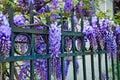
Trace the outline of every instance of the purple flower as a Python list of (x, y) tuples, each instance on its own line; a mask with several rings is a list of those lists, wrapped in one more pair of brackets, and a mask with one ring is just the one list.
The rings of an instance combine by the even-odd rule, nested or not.
[(88, 21), (87, 21), (84, 27), (83, 33), (84, 33), (86, 37), (90, 42), (90, 46), (93, 47), (94, 50), (98, 49), (97, 48), (97, 38), (96, 40), (97, 35), (95, 29), (91, 26), (90, 25)]
[(104, 73), (102, 73), (101, 78), (102, 80), (106, 80), (106, 74)]
[(52, 0), (51, 5), (52, 3), (53, 8), (56, 9), (58, 5), (58, 0)]
[(30, 1), (32, 1), (33, 6), (34, 10), (35, 10), (40, 13), (45, 13), (46, 9), (46, 6), (43, 6), (45, 2), (43, 1), (45, 0), (18, 0), (18, 4), (22, 7), (26, 8), (27, 11), (29, 11)]
[(88, 8), (82, 7), (87, 5), (84, 3), (82, 2), (84, 1), (79, 1), (81, 2), (77, 5), (75, 11), (76, 9), (77, 18), (80, 18), (80, 14), (81, 14), (86, 17), (87, 15), (88, 17), (89, 13), (87, 9)]
[(67, 12), (71, 12), (73, 5), (71, 4), (73, 4), (71, 0), (64, 0), (65, 4), (64, 5), (64, 11)]
[(45, 55), (42, 53), (45, 53), (46, 48), (46, 44), (43, 37), (41, 35), (37, 35), (35, 39), (35, 48), (36, 54), (41, 54)]
[(82, 10), (83, 2), (81, 0), (80, 2), (76, 7), (76, 14), (81, 15), (79, 14), (83, 13), (83, 8)]
[(22, 15), (15, 15), (13, 19), (14, 20), (14, 24), (19, 27), (19, 26), (24, 25), (26, 21), (25, 17), (21, 14)]
[(116, 35), (116, 41), (118, 46), (120, 43), (120, 26), (118, 24), (114, 32), (115, 37)]
[(107, 32), (104, 39), (106, 45), (106, 49), (109, 55), (110, 56), (114, 56), (115, 59), (117, 57), (116, 53), (117, 55), (117, 47), (116, 40), (115, 36), (114, 36), (112, 31), (111, 30)]
[[(45, 27), (40, 25), (38, 26), (34, 26), (35, 29), (39, 30), (43, 30), (44, 28)], [(34, 24), (39, 24), (40, 22), (40, 21), (35, 15), (34, 20)]]
[(68, 53), (72, 48), (72, 39), (69, 38), (71, 37), (65, 37), (65, 48)]
[(29, 77), (30, 69), (30, 65), (29, 61), (25, 61), (27, 62), (23, 62), (25, 63), (21, 66), (18, 76), (19, 74), (18, 79), (18, 80), (22, 80), (28, 78)]
[(61, 25), (58, 26), (56, 22), (54, 22), (54, 23), (50, 25), (49, 32), (49, 41), (50, 49), (49, 47), (51, 55), (52, 56), (58, 57), (59, 52), (60, 54), (60, 49), (61, 41), (60, 43), (61, 39)]
[(61, 25), (58, 25), (57, 22), (55, 22), (51, 24), (49, 30), (49, 48), (51, 56), (51, 70), (53, 75), (57, 77), (56, 78), (57, 80), (61, 79), (61, 64), (59, 56), (60, 51), (61, 39)]
[(11, 38), (11, 27), (10, 29), (9, 24), (7, 18), (6, 19), (5, 15), (2, 14), (2, 12), (0, 12), (0, 54), (1, 52), (0, 56), (9, 56), (10, 49), (11, 45), (10, 36)]

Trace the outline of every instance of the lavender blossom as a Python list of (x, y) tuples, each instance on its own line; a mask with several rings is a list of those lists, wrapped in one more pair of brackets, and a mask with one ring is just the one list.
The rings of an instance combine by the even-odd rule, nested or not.
[(62, 79), (61, 78), (61, 64), (59, 56), (60, 51), (61, 39), (61, 25), (58, 26), (56, 22), (54, 22), (54, 23), (50, 25), (49, 32), (49, 44), (50, 48), (49, 46), (51, 57), (51, 64), (52, 70), (51, 68), (52, 73), (56, 78), (58, 80)]
[(30, 69), (30, 63), (28, 61), (24, 62), (25, 63), (21, 66), (18, 76), (19, 74), (18, 79), (19, 80), (27, 79), (29, 77)]
[(51, 25), (49, 29), (49, 41), (50, 49), (49, 47), (52, 58), (53, 56), (58, 57), (58, 56), (60, 52), (60, 48), (61, 42), (60, 44), (61, 38), (61, 25), (58, 26), (56, 22), (55, 22), (52, 24)]
[[(20, 14), (22, 15), (15, 15), (13, 19), (14, 21), (15, 26), (20, 27), (18, 26), (24, 25), (28, 22), (24, 16), (25, 15)], [(30, 28), (26, 26), (24, 27), (21, 28)]]
[(97, 50), (97, 41), (96, 37), (97, 37), (95, 30), (92, 26), (91, 27), (88, 21), (87, 20), (87, 24), (85, 24), (83, 32), (88, 40), (90, 41), (90, 46), (93, 47), (94, 51)]
[(71, 12), (72, 8), (73, 5), (71, 4), (73, 4), (72, 1), (73, 0), (64, 0), (65, 4), (64, 5), (64, 11), (67, 12)]
[(9, 56), (10, 49), (11, 45), (10, 36), (11, 38), (11, 27), (10, 29), (9, 24), (7, 18), (5, 17), (6, 16), (1, 13), (3, 12), (0, 12), (0, 52), (1, 54), (0, 55), (3, 56)]
[(120, 26), (118, 24), (114, 32), (115, 37), (116, 35), (116, 41), (118, 46), (120, 43)]
[(45, 0), (18, 0), (18, 4), (22, 7), (26, 9), (28, 11), (29, 11), (30, 1), (32, 1), (33, 6), (34, 10), (35, 10), (40, 13), (44, 13), (46, 10), (46, 6), (43, 6), (45, 2), (43, 1)]
[(57, 9), (58, 4), (58, 0), (52, 0), (52, 2), (51, 3), (54, 9)]
[(114, 36), (112, 31), (111, 30), (107, 32), (104, 39), (106, 45), (106, 49), (109, 55), (110, 56), (114, 56), (115, 59), (117, 57), (116, 53), (117, 55), (117, 45), (115, 40), (116, 40), (115, 36)]

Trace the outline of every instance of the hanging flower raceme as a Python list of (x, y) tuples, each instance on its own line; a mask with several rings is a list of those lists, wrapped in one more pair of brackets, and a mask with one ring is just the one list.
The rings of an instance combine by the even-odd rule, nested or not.
[(41, 79), (39, 80), (48, 80), (47, 77), (48, 77), (47, 72), (48, 74), (47, 61), (48, 60), (44, 59), (38, 60), (40, 59), (36, 60), (35, 59), (34, 64), (36, 72), (36, 76), (39, 78)]
[(18, 76), (18, 80), (23, 80), (29, 77), (30, 67), (30, 65), (28, 61), (24, 62), (25, 63), (21, 66)]
[(111, 57), (112, 54), (116, 59), (117, 48), (116, 39), (116, 38), (113, 34), (113, 33), (114, 32), (110, 31), (106, 33), (108, 34), (105, 35), (105, 42), (107, 51)]
[[(104, 35), (102, 32), (104, 31), (102, 30), (101, 26), (98, 25), (98, 21), (96, 16), (94, 17), (92, 17), (92, 26), (96, 35), (97, 46), (99, 44), (102, 50), (104, 49), (103, 39)], [(103, 25), (102, 27), (104, 27)]]
[(19, 6), (24, 7), (22, 8), (27, 10), (25, 11), (29, 11), (29, 7), (31, 2), (32, 1), (33, 6), (34, 10), (35, 10), (40, 13), (45, 13), (46, 11), (46, 6), (44, 6), (45, 1), (44, 0), (18, 0), (18, 2)]
[[(18, 14), (16, 15), (15, 15), (13, 19), (14, 21), (14, 25), (18, 27), (22, 25), (26, 24), (27, 21), (25, 17), (23, 16), (25, 15), (19, 14), (21, 15)], [(24, 28), (26, 27), (21, 27)]]
[(93, 47), (94, 50), (97, 50), (97, 43), (96, 36), (97, 36), (95, 31), (93, 27), (91, 26), (90, 25), (88, 20), (86, 20), (86, 23), (85, 23), (83, 32), (88, 40), (90, 41), (90, 46)]
[(51, 25), (49, 29), (49, 43), (50, 47), (49, 47), (51, 55), (51, 57), (58, 57), (58, 56), (60, 52), (61, 38), (61, 25), (58, 26), (57, 22), (55, 22), (52, 24)]
[(60, 52), (61, 38), (61, 25), (58, 25), (57, 22), (55, 22), (51, 24), (49, 30), (49, 47), (50, 51), (49, 51), (51, 55), (51, 69), (52, 73), (54, 76), (55, 78), (56, 76), (56, 80), (61, 80), (61, 64), (59, 56)]
[(117, 45), (120, 45), (120, 26), (118, 24), (115, 30), (115, 33)]
[(81, 0), (77, 6), (76, 5), (76, 10), (77, 18), (80, 18), (80, 14), (83, 14), (83, 8), (82, 10), (83, 2)]
[(10, 40), (11, 32), (11, 28), (9, 27), (9, 23), (6, 17), (4, 17), (6, 16), (1, 13), (3, 12), (0, 12), (0, 56), (8, 56), (10, 51), (11, 41)]
[(76, 13), (78, 18), (80, 18), (80, 15), (82, 15), (86, 17), (89, 16), (90, 12), (91, 11), (87, 8), (89, 7), (85, 7), (89, 5), (87, 4), (82, 1), (80, 1), (78, 5), (77, 3), (76, 9)]
[(51, 5), (52, 3), (53, 8), (56, 9), (58, 5), (58, 0), (52, 0)]
[(73, 4), (72, 1), (73, 0), (64, 0), (65, 4), (64, 5), (64, 11), (67, 12), (71, 12), (72, 8), (73, 5), (71, 4)]
[(112, 29), (114, 25), (113, 26), (113, 21), (109, 21), (108, 24), (108, 30), (106, 32), (104, 39), (106, 45), (106, 49), (109, 54), (109, 56), (114, 56), (115, 59), (117, 56), (117, 49), (116, 36), (114, 34), (114, 30)]

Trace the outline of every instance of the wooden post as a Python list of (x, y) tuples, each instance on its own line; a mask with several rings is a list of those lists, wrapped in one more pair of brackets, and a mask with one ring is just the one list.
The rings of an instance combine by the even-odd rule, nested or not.
[(0, 80), (2, 80), (2, 63), (0, 63)]

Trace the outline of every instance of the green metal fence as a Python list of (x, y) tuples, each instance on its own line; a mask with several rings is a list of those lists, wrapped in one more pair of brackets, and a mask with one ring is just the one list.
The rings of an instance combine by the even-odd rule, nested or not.
[[(86, 74), (87, 76), (86, 65), (86, 55), (90, 55), (91, 57), (91, 70), (92, 80), (95, 80), (95, 72), (94, 68), (96, 67), (94, 64), (94, 54), (98, 55), (98, 64), (99, 80), (103, 80), (101, 78), (102, 73), (101, 60), (101, 54), (105, 54), (105, 64), (106, 74), (107, 80), (120, 80), (119, 71), (119, 61), (117, 56), (117, 67), (114, 66), (114, 61), (113, 57), (111, 57), (112, 69), (112, 79), (110, 79), (108, 73), (109, 73), (108, 68), (108, 59), (107, 54), (105, 50), (98, 49), (98, 51), (96, 51), (96, 53), (92, 51), (92, 48), (89, 52), (85, 50), (84, 35), (80, 32), (75, 32), (74, 29), (74, 18), (73, 20), (74, 14), (72, 14), (71, 19), (72, 30), (70, 31), (64, 31), (62, 30), (61, 53), (59, 56), (61, 59), (62, 66), (61, 64), (62, 70), (62, 80), (65, 80), (64, 71), (64, 58), (67, 57), (71, 56), (72, 57), (73, 67), (73, 76), (74, 76), (72, 80), (77, 80), (77, 76), (79, 76), (76, 72), (76, 60), (76, 56), (81, 56), (82, 58), (82, 62), (84, 62), (80, 65), (83, 65), (83, 80), (88, 80)], [(14, 80), (14, 73), (15, 75), (14, 66), (14, 62), (17, 61), (29, 60), (30, 62), (30, 80), (34, 80), (34, 60), (37, 59), (43, 59), (43, 58), (47, 59), (48, 75), (48, 80), (51, 80), (50, 63), (50, 57), (49, 50), (48, 48), (47, 50), (47, 54), (45, 55), (36, 55), (35, 52), (34, 48), (35, 42), (35, 35), (37, 34), (45, 36), (46, 39), (47, 41), (48, 40), (48, 28), (45, 30), (40, 30), (42, 31), (32, 29), (28, 29), (16, 27), (13, 24), (13, 15), (14, 13), (12, 8), (10, 4), (9, 7), (9, 19), (10, 25), (12, 29), (12, 38), (11, 36), (12, 45), (10, 55), (10, 57), (6, 58), (1, 57), (0, 60), (3, 64), (6, 62), (8, 62), (10, 64), (9, 67), (9, 71), (10, 77), (9, 75), (9, 80)], [(15, 43), (19, 43), (20, 42), (16, 42), (15, 39), (16, 35), (20, 35), (21, 34), (26, 35), (30, 38), (29, 49), (30, 55), (28, 56), (15, 56), (14, 54), (16, 53), (15, 48)], [(72, 44), (72, 51), (74, 51), (70, 54), (66, 54), (64, 50), (65, 46), (65, 37), (71, 37), (73, 43)], [(81, 50), (82, 51), (77, 51), (75, 46), (75, 42), (76, 38), (80, 38), (82, 43)], [(32, 24), (28, 25), (32, 27), (36, 25), (33, 24), (33, 13), (34, 15), (32, 8), (33, 10), (33, 6), (31, 2), (30, 9), (30, 23)], [(81, 31), (82, 31), (84, 27), (83, 26), (83, 18), (81, 15)], [(115, 77), (115, 67), (117, 70), (117, 77)], [(63, 21), (62, 12), (61, 14), (61, 21)], [(49, 17), (47, 17), (48, 24), (49, 26)], [(47, 43), (47, 48), (49, 47), (49, 43), (46, 41)], [(3, 76), (3, 80), (4, 80), (4, 74)]]

